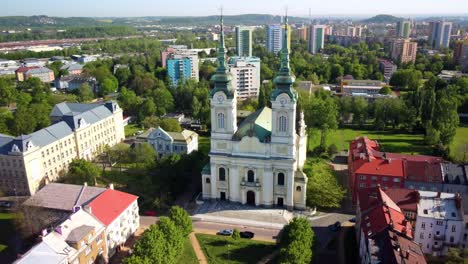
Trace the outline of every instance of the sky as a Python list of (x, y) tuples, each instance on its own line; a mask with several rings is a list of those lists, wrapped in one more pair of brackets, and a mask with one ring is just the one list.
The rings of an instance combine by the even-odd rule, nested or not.
[(463, 15), (468, 15), (468, 0), (332, 0), (20, 0), (0, 0), (0, 16), (33, 15), (42, 15), (66, 17), (73, 16), (98, 17), (173, 16), (196, 16), (215, 15), (219, 13), (219, 9), (222, 5), (226, 15), (249, 14), (247, 13), (282, 15), (287, 5), (289, 15), (298, 16), (308, 16), (310, 7), (313, 16), (347, 15), (360, 16), (364, 15), (371, 16), (378, 14), (407, 15), (446, 15), (450, 14)]

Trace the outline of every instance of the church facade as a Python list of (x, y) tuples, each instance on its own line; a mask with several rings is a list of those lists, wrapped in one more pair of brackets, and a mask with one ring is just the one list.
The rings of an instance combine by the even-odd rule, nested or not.
[[(233, 76), (229, 73), (225, 53), (223, 25), (221, 20), (221, 31), (218, 52), (218, 65), (217, 70), (213, 77), (214, 87), (210, 92), (211, 114), (211, 139), (210, 162), (204, 168), (202, 172), (202, 194), (204, 199), (225, 200), (266, 207), (284, 207), (288, 209), (305, 209), (306, 202), (307, 177), (303, 172), (303, 168), (306, 158), (306, 151), (307, 137), (303, 114), (297, 116), (296, 109), (298, 96), (293, 87), (295, 78), (290, 70), (288, 45), (284, 45), (281, 54), (281, 67), (278, 74), (274, 80), (276, 86), (271, 95), (271, 108), (264, 107), (250, 115), (238, 125), (237, 118), (237, 98), (236, 90), (231, 83)], [(286, 44), (289, 37), (286, 31), (283, 40)]]

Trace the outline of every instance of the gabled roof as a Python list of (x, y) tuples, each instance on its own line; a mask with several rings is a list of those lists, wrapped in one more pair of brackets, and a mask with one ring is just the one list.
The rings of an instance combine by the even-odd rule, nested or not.
[(468, 183), (467, 177), (465, 169), (466, 169), (465, 166), (451, 163), (444, 163), (442, 164), (443, 174), (443, 179), (445, 183), (454, 184), (460, 184), (467, 185)]
[(433, 163), (428, 161), (424, 161), (404, 160), (404, 164), (405, 174), (407, 180), (414, 181), (425, 182), (442, 183), (443, 179), (442, 175), (442, 171), (440, 162)]
[(51, 209), (66, 211), (72, 211), (75, 205), (80, 206), (86, 205), (88, 203), (106, 190), (105, 188), (88, 186), (56, 183), (49, 183), (24, 202), (24, 205), (29, 206), (41, 207)]
[(57, 263), (68, 263), (67, 258), (72, 255), (76, 254), (76, 249), (71, 247), (59, 236), (55, 233), (51, 233), (43, 237), (41, 242), (32, 248), (19, 259), (14, 262), (20, 264), (27, 264), (48, 263), (52, 264)]
[(238, 129), (233, 136), (233, 140), (240, 140), (246, 136), (253, 137), (257, 137), (260, 142), (268, 142), (271, 137), (271, 132), (272, 126), (271, 122), (272, 116), (272, 110), (267, 107), (263, 107), (250, 115), (246, 117), (246, 118), (240, 125)]
[(61, 236), (66, 242), (75, 243), (84, 238), (88, 234), (94, 230), (96, 234), (105, 229), (104, 225), (90, 214), (84, 210), (80, 210), (70, 215), (64, 222), (62, 222), (59, 226), (55, 228), (55, 232)]
[(426, 262), (424, 255), (419, 245), (409, 239), (402, 236), (396, 232), (389, 230), (378, 233), (369, 240), (369, 248), (371, 260), (372, 263), (385, 263), (408, 264), (425, 264)]
[(417, 212), (417, 205), (419, 201), (420, 197), (419, 192), (416, 190), (407, 189), (399, 188), (390, 188), (386, 190), (385, 189), (385, 193), (400, 207), (400, 209)]
[(94, 227), (92, 226), (87, 225), (84, 225), (77, 227), (72, 230), (71, 231), (68, 235), (65, 240), (68, 242), (72, 243), (76, 243), (80, 241), (81, 240), (93, 230), (94, 230)]
[(365, 162), (359, 167), (355, 171), (356, 174), (377, 175), (387, 176), (400, 177), (404, 177), (403, 161), (399, 160), (390, 160), (374, 159), (369, 162)]
[(117, 218), (136, 200), (138, 199), (138, 196), (133, 195), (123, 192), (111, 189), (108, 189), (97, 197), (92, 201), (88, 205), (92, 214), (103, 223), (107, 226), (113, 222)]

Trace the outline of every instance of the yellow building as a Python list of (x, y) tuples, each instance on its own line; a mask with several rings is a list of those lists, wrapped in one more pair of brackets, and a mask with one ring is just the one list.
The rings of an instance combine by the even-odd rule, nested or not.
[(47, 181), (54, 181), (68, 168), (68, 164), (75, 158), (81, 158), (90, 160), (100, 153), (105, 145), (112, 146), (124, 140), (123, 112), (115, 101), (92, 104), (64, 103), (57, 104), (50, 115), (53, 125), (30, 134), (14, 137), (0, 134), (0, 192), (11, 195), (32, 195)]

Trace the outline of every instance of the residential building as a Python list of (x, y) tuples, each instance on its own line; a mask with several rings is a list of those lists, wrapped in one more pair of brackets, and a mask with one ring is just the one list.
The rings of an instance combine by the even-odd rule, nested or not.
[(245, 100), (249, 98), (253, 98), (257, 99), (259, 94), (260, 84), (260, 77), (258, 74), (260, 70), (257, 65), (247, 62), (247, 60), (236, 60), (234, 64), (229, 65), (229, 70), (233, 77), (232, 83), (233, 87), (237, 90), (238, 98), (240, 100)]
[(234, 56), (229, 58), (228, 65), (234, 65), (239, 61), (244, 62), (251, 65), (255, 66), (256, 72), (257, 70), (256, 75), (257, 75), (259, 79), (261, 75), (261, 62), (260, 58), (256, 57), (242, 57)]
[(379, 67), (383, 74), (385, 82), (388, 83), (393, 75), (397, 70), (397, 65), (390, 61), (382, 59), (379, 63)]
[(464, 199), (468, 199), (468, 165), (463, 165), (444, 162), (441, 166), (443, 178), (443, 182), (442, 191), (448, 193), (458, 193), (462, 194)]
[(359, 246), (359, 251), (360, 263), (366, 264), (383, 263), (426, 263), (424, 256), (419, 245), (412, 241), (413, 237), (412, 226), (410, 222), (406, 220), (405, 216), (400, 208), (383, 190), (379, 185), (375, 187), (362, 189), (358, 197), (356, 212), (356, 236)]
[[(333, 31), (333, 27), (329, 25), (326, 25), (324, 30), (324, 34), (325, 36), (329, 36), (332, 35)], [(361, 34), (360, 32), (359, 35)]]
[(116, 74), (117, 70), (120, 69), (126, 69), (130, 70), (130, 68), (128, 64), (115, 64), (113, 67), (113, 73)]
[(434, 21), (430, 23), (429, 27), (430, 25), (429, 45), (435, 49), (446, 48), (448, 48), (450, 43), (450, 39), (452, 28), (452, 24), (451, 22), (439, 21)]
[(209, 39), (212, 41), (218, 41), (219, 39), (219, 34), (214, 32), (211, 32), (209, 35)]
[(85, 210), (99, 220), (105, 227), (105, 233), (109, 258), (116, 252), (118, 246), (124, 244), (136, 231), (140, 224), (138, 203), (137, 201), (138, 197), (130, 194), (115, 190), (111, 187), (93, 199), (90, 203), (85, 206)]
[(414, 235), (414, 239), (421, 247), (424, 253), (436, 256), (441, 256), (446, 255), (449, 247), (459, 247), (462, 240), (462, 235), (465, 228), (464, 224), (462, 204), (462, 200), (460, 194), (454, 194), (435, 192), (419, 191), (420, 195), (420, 199), (418, 205), (418, 212)]
[(28, 231), (32, 234), (38, 234), (41, 230), (56, 226), (75, 210), (77, 207), (83, 207), (101, 194), (106, 191), (106, 188), (97, 187), (85, 185), (79, 185), (56, 183), (49, 183), (39, 190), (21, 205), (26, 208), (25, 220), (28, 226), (30, 227)]
[(296, 31), (299, 39), (301, 40), (308, 41), (308, 28), (307, 26), (303, 26), (299, 28)]
[(68, 72), (67, 76), (68, 75), (80, 75), (83, 71), (83, 65), (76, 63), (67, 63), (69, 64), (65, 64), (59, 69), (63, 70), (67, 70)]
[(320, 52), (320, 50), (324, 48), (325, 34), (325, 30), (326, 26), (324, 25), (312, 25), (309, 27), (308, 38), (308, 50), (311, 54), (315, 54), (319, 52)]
[(396, 188), (391, 188), (384, 190), (385, 194), (400, 208), (406, 219), (410, 222), (412, 226), (414, 232), (414, 227), (416, 226), (416, 222), (418, 211), (417, 206), (420, 200), (420, 196), (419, 191), (414, 189)]
[(458, 41), (455, 43), (454, 50), (454, 63), (460, 65), (461, 65), (462, 69), (464, 72), (468, 72), (468, 40), (464, 40), (462, 41)]
[(178, 58), (168, 59), (167, 62), (167, 71), (168, 75), (170, 78), (173, 86), (175, 87), (178, 85), (179, 81), (183, 81), (187, 80), (191, 78), (191, 69), (192, 67), (190, 58), (184, 57), (186, 58)]
[(347, 36), (352, 37), (356, 37), (360, 38), (362, 35), (362, 27), (360, 26), (348, 26), (347, 29)]
[(442, 70), (440, 74), (437, 75), (438, 78), (448, 81), (450, 81), (455, 78), (457, 78), (468, 77), (468, 73), (463, 73), (460, 71), (454, 71), (446, 70)]
[(254, 30), (250, 27), (245, 27), (237, 26), (235, 29), (236, 50), (237, 56), (244, 57), (251, 57), (252, 55), (252, 32)]
[[(285, 33), (285, 29), (286, 29), (284, 25), (276, 24), (272, 25), (267, 26), (266, 47), (268, 51), (273, 53), (276, 54), (283, 48), (283, 42), (282, 40)], [(289, 49), (290, 47), (290, 42), (291, 28), (288, 24), (287, 29), (287, 31), (289, 35), (289, 39), (287, 43)]]
[(310, 95), (313, 91), (313, 86), (314, 86), (312, 82), (310, 81), (300, 81), (298, 84), (297, 88), (299, 91), (303, 91)]
[(24, 81), (28, 79), (29, 78), (34, 77), (38, 78), (43, 82), (52, 82), (54, 79), (54, 72), (51, 70), (47, 68), (43, 67), (34, 66), (32, 67), (21, 67), (16, 70), (15, 73), (18, 81)]
[(165, 51), (161, 52), (162, 67), (167, 68), (168, 74), (172, 82), (173, 86), (177, 86), (178, 82), (182, 80), (193, 79), (198, 81), (199, 77), (199, 69), (198, 54), (197, 50), (187, 49), (187, 47), (183, 45), (173, 45), (168, 47)]
[(412, 42), (408, 39), (397, 39), (392, 42), (391, 57), (393, 60), (398, 61), (402, 63), (414, 63), (416, 59), (417, 47), (417, 42)]
[(75, 158), (92, 159), (102, 151), (104, 146), (112, 146), (120, 142), (125, 138), (124, 134), (122, 110), (114, 100), (103, 103), (88, 104), (70, 103), (65, 102), (55, 105), (50, 116), (52, 125), (30, 134), (14, 137), (0, 134), (0, 190), (4, 193), (10, 195), (32, 195), (47, 181), (52, 181), (58, 179), (61, 172), (66, 171), (69, 163)]
[(411, 33), (411, 28), (412, 24), (411, 20), (405, 19), (403, 19), (397, 22), (397, 30), (396, 34), (397, 38), (409, 38)]
[(153, 147), (157, 154), (160, 159), (164, 156), (174, 154), (189, 154), (194, 151), (198, 149), (198, 134), (192, 131), (184, 129), (182, 132), (168, 132), (159, 127), (149, 133), (147, 138), (147, 142)]
[(370, 140), (366, 137), (359, 137), (350, 142), (350, 147), (348, 159), (349, 185), (353, 195), (353, 201), (356, 201), (357, 195), (362, 189), (379, 185), (385, 190), (392, 188), (407, 188), (412, 189), (425, 186), (426, 190), (431, 190), (443, 182), (440, 164), (443, 160), (438, 157), (419, 155), (409, 155), (394, 153), (380, 151), (380, 147), (377, 141)]
[(276, 87), (271, 94), (272, 108), (265, 107), (247, 116), (238, 127), (237, 122), (237, 92), (232, 83), (233, 75), (229, 72), (226, 60), (226, 49), (224, 45), (224, 32), (221, 30), (217, 70), (213, 77), (214, 87), (210, 93), (211, 115), (212, 124), (211, 129), (211, 150), (209, 154), (210, 162), (202, 169), (202, 193), (203, 199), (227, 200), (244, 204), (270, 207), (274, 206), (291, 208), (305, 209), (307, 178), (303, 171), (306, 155), (307, 136), (303, 113), (300, 114), (299, 122), (296, 121), (297, 92), (293, 89), (294, 77), (289, 66), (289, 50), (288, 45), (290, 38), (289, 26), (286, 18), (281, 53), (281, 67), (277, 76), (274, 80)]
[(93, 92), (97, 93), (99, 89), (98, 83), (96, 79), (96, 78), (90, 76), (74, 75), (66, 75), (68, 76), (63, 76), (59, 78), (55, 79), (54, 83), (56, 88), (62, 90), (72, 91), (79, 88), (82, 85), (87, 83), (90, 87)]
[(379, 92), (386, 84), (382, 82), (379, 80), (360, 80), (348, 79), (342, 78), (340, 84), (341, 88), (341, 92), (346, 95), (369, 94), (378, 94)]
[(354, 37), (343, 35), (329, 35), (328, 38), (330, 42), (336, 44), (346, 47), (348, 47), (352, 45), (360, 43), (362, 41), (360, 37)]
[(97, 57), (95, 56), (85, 55), (81, 55), (83, 56), (78, 57), (77, 61), (82, 64), (87, 64), (85, 63), (96, 61), (97, 59)]

